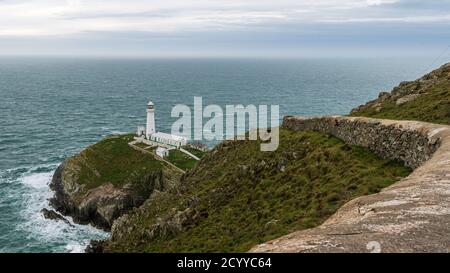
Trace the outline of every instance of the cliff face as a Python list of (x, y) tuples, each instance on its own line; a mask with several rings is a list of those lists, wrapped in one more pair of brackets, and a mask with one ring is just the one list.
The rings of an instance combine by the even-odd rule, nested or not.
[(144, 187), (138, 188), (131, 184), (126, 184), (121, 188), (117, 188), (110, 182), (105, 183), (84, 193), (79, 193), (82, 191), (78, 183), (65, 175), (68, 168), (67, 163), (63, 163), (58, 168), (53, 177), (50, 187), (55, 193), (54, 197), (50, 200), (50, 205), (63, 214), (72, 216), (75, 222), (85, 224), (90, 223), (97, 227), (107, 230), (109, 230), (115, 219), (127, 212), (132, 208), (140, 206), (150, 195), (154, 190), (163, 190), (164, 186), (162, 171), (154, 172), (147, 175), (144, 179), (143, 183)]
[(402, 82), (390, 92), (381, 92), (378, 98), (356, 108), (351, 111), (351, 116), (360, 116), (389, 119), (402, 120), (414, 120), (445, 124), (450, 124), (450, 63), (449, 63), (414, 81)]
[(171, 187), (178, 182), (177, 177), (170, 177), (162, 164), (151, 157), (129, 148), (127, 144), (131, 136), (117, 136), (108, 138), (87, 148), (79, 154), (64, 161), (58, 168), (54, 174), (50, 187), (54, 190), (55, 194), (50, 203), (55, 209), (64, 214), (72, 216), (77, 223), (90, 223), (100, 228), (108, 230), (112, 225), (114, 220), (131, 209), (140, 206), (155, 191), (162, 191)]

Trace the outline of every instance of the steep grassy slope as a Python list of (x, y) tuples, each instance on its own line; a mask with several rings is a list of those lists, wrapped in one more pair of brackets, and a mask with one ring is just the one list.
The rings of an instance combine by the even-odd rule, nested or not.
[(76, 171), (77, 176), (76, 183), (84, 186), (84, 192), (109, 182), (119, 188), (129, 183), (134, 183), (141, 182), (148, 174), (162, 169), (163, 163), (154, 159), (151, 155), (147, 155), (135, 150), (127, 145), (133, 139), (133, 135), (123, 135), (119, 136), (109, 137), (91, 146), (84, 150), (77, 156), (70, 158), (66, 166), (67, 170), (73, 167)]
[(168, 192), (155, 194), (138, 209), (116, 221), (112, 229), (112, 238), (103, 244), (106, 252), (175, 252), (245, 251), (256, 244), (281, 236), (295, 230), (318, 226), (346, 202), (358, 196), (374, 193), (409, 174), (410, 170), (399, 163), (381, 159), (364, 149), (347, 145), (336, 138), (323, 134), (311, 132), (296, 132), (280, 129), (280, 146), (276, 152), (259, 152), (259, 142), (249, 141), (224, 142), (205, 156), (195, 169), (186, 175), (178, 188)]
[(394, 88), (391, 93), (380, 93), (379, 98), (353, 110), (351, 116), (361, 116), (390, 119), (405, 120), (415, 120), (445, 124), (450, 124), (450, 63), (436, 70), (415, 81), (401, 83), (398, 87)]

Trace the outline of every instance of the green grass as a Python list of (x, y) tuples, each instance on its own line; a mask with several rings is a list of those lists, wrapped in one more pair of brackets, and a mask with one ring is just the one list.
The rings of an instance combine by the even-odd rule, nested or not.
[(127, 145), (133, 140), (133, 135), (122, 135), (124, 136), (110, 137), (90, 146), (84, 150), (77, 156), (69, 159), (69, 167), (77, 170), (78, 179), (77, 183), (85, 186), (85, 190), (95, 188), (107, 182), (111, 183), (117, 187), (121, 187), (126, 184), (131, 183), (139, 183), (144, 182), (147, 176), (155, 171), (161, 170), (163, 166), (162, 162), (156, 160), (151, 156), (135, 150)]
[(146, 148), (150, 147), (149, 146), (149, 145), (142, 143), (138, 143), (134, 144), (136, 146), (144, 149), (151, 150)]
[[(408, 175), (412, 171), (400, 163), (382, 159), (362, 148), (348, 145), (336, 138), (328, 135), (314, 132), (296, 132), (280, 129), (280, 146), (276, 152), (260, 152), (259, 141), (239, 141), (222, 143), (214, 151), (206, 154), (204, 158), (182, 182), (179, 188), (143, 205), (136, 214), (130, 215), (133, 225), (133, 232), (128, 233), (124, 227), (124, 236), (112, 241), (108, 241), (105, 247), (106, 251), (131, 252), (235, 252), (247, 251), (254, 245), (282, 236), (296, 230), (318, 226), (346, 202), (356, 197), (378, 192), (383, 188)], [(144, 239), (147, 233), (158, 220), (173, 215), (175, 211), (182, 211), (188, 207), (194, 209), (203, 215), (200, 221), (186, 225), (179, 234), (164, 234), (152, 240)]]
[(183, 147), (183, 149), (184, 149), (201, 159), (205, 154), (206, 153), (202, 151), (194, 148), (188, 147)]
[(184, 170), (188, 170), (194, 168), (198, 161), (194, 159), (186, 154), (176, 149), (174, 149), (169, 151), (169, 155), (165, 159), (172, 163), (176, 166)]
[(414, 100), (398, 106), (395, 105), (395, 101), (389, 99), (382, 104), (382, 108), (380, 112), (377, 112), (371, 108), (351, 114), (351, 116), (361, 116), (378, 118), (402, 120), (414, 120), (444, 124), (450, 124), (450, 81), (448, 78), (447, 80), (443, 80), (427, 89), (426, 93)]

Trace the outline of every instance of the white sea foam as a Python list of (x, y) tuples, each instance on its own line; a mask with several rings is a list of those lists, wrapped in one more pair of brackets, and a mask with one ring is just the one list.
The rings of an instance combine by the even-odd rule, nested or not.
[[(50, 172), (29, 172), (18, 180), (27, 188), (23, 194), (24, 209), (21, 211), (21, 215), (24, 220), (18, 227), (27, 233), (30, 238), (34, 238), (49, 245), (54, 252), (83, 252), (90, 239), (96, 239), (105, 238), (108, 234), (89, 225), (76, 225), (71, 217), (67, 217), (73, 227), (62, 221), (49, 220), (44, 218), (41, 212), (41, 208), (49, 208), (48, 199), (52, 197), (53, 193), (50, 189), (48, 185), (51, 180), (54, 171)], [(33, 168), (36, 170), (41, 169), (40, 167)]]
[(48, 172), (44, 173), (33, 173), (23, 177), (22, 179), (22, 183), (26, 185), (37, 189), (41, 189), (48, 188), (48, 184), (50, 181), (52, 177), (53, 173), (51, 172)]
[(84, 251), (86, 247), (87, 243), (85, 244), (81, 244), (78, 242), (69, 242), (65, 247), (66, 251), (70, 253), (84, 253)]
[(117, 130), (114, 130), (110, 131), (110, 134), (114, 135), (118, 135), (127, 134), (127, 132)]

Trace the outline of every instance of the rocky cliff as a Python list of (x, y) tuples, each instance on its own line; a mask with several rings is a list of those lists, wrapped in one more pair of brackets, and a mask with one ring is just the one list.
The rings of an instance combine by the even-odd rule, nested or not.
[(75, 222), (83, 224), (90, 223), (97, 227), (104, 229), (109, 230), (112, 225), (113, 221), (131, 209), (140, 206), (150, 195), (155, 190), (160, 190), (164, 187), (162, 171), (152, 173), (146, 176), (144, 183), (146, 185), (144, 189), (136, 189), (133, 184), (128, 184), (120, 188), (115, 187), (112, 183), (106, 182), (100, 186), (83, 193), (76, 181), (72, 180), (65, 175), (68, 168), (64, 162), (58, 168), (53, 177), (50, 187), (55, 193), (54, 197), (50, 199), (50, 205), (63, 214), (72, 216)]
[(115, 219), (132, 209), (144, 203), (154, 191), (163, 191), (177, 183), (179, 179), (172, 177), (176, 175), (168, 171), (161, 162), (155, 160), (151, 157), (129, 148), (127, 142), (131, 140), (131, 136), (115, 136), (106, 139), (85, 149), (79, 154), (65, 160), (55, 171), (50, 187), (55, 193), (54, 197), (50, 200), (50, 204), (58, 211), (65, 215), (71, 215), (77, 223), (90, 223), (100, 228), (109, 230)]

